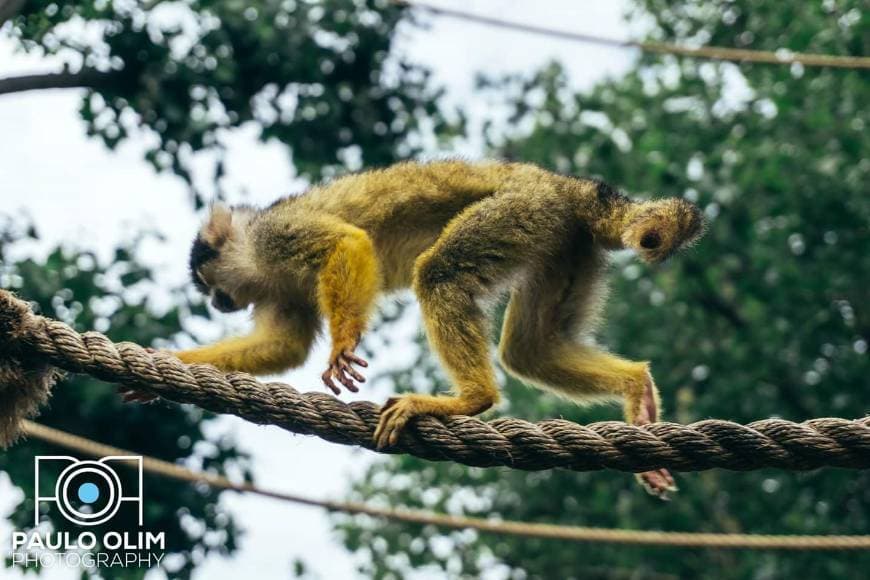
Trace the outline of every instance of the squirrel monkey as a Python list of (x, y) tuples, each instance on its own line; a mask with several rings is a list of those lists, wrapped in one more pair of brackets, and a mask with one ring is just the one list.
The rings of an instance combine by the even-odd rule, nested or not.
[[(368, 363), (354, 353), (379, 294), (411, 286), (420, 302), (427, 338), (454, 385), (451, 396), (408, 394), (387, 400), (374, 439), (379, 448), (396, 443), (407, 421), (420, 414), (448, 415), (481, 413), (499, 401), (499, 390), (490, 357), (486, 303), (503, 292), (511, 292), (498, 351), (504, 369), (528, 382), (578, 401), (618, 398), (624, 400), (625, 421), (639, 426), (659, 419), (659, 396), (647, 362), (627, 361), (584, 342), (599, 315), (605, 293), (606, 251), (631, 247), (647, 262), (660, 262), (701, 235), (704, 223), (698, 208), (681, 198), (635, 202), (601, 182), (558, 175), (529, 164), (445, 162), (403, 163), (384, 169), (347, 176), (314, 188), (300, 196), (281, 199), (266, 209), (215, 205), (191, 248), (190, 267), (194, 283), (220, 312), (233, 312), (253, 304), (254, 330), (250, 335), (176, 353), (184, 363), (208, 363), (224, 370), (264, 374), (302, 365), (325, 318), (333, 343), (323, 381), (336, 395), (342, 385), (354, 393), (365, 379), (359, 369)], [(648, 490), (661, 497), (675, 488), (673, 477), (663, 468), (637, 476)]]

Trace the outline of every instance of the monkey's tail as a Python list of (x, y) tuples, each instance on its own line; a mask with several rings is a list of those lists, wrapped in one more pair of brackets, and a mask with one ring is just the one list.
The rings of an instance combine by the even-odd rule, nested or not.
[(646, 262), (659, 262), (667, 258), (680, 249), (689, 246), (700, 238), (706, 228), (706, 222), (700, 209), (694, 204), (682, 198), (668, 198), (668, 199), (639, 203), (631, 210), (621, 237), (624, 247), (635, 249)]

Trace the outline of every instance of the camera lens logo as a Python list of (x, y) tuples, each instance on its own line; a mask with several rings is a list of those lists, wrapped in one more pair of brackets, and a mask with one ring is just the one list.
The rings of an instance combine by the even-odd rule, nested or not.
[[(97, 460), (81, 460), (68, 456), (37, 456), (35, 464), (36, 502), (35, 525), (39, 525), (40, 507), (41, 502), (54, 502), (61, 514), (71, 522), (84, 526), (93, 526), (105, 523), (117, 514), (123, 502), (135, 502), (138, 508), (139, 525), (143, 525), (142, 479), (142, 456), (110, 456)], [(55, 483), (53, 496), (40, 496), (40, 469), (48, 462), (62, 462), (66, 464)], [(135, 490), (124, 489), (120, 477), (113, 467), (127, 462), (138, 471), (138, 483)]]

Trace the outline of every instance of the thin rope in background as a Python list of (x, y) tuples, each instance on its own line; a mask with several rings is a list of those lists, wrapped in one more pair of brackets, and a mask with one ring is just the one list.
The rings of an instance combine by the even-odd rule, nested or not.
[(785, 49), (770, 51), (711, 46), (692, 47), (664, 42), (623, 40), (591, 34), (575, 32), (505, 20), (498, 18), (430, 4), (413, 0), (393, 0), (395, 4), (417, 9), (439, 16), (443, 16), (489, 26), (566, 40), (619, 48), (635, 48), (646, 52), (741, 63), (747, 62), (782, 65), (800, 64), (806, 67), (829, 67), (849, 69), (870, 69), (870, 57), (860, 56), (847, 56), (796, 52)]
[[(584, 542), (674, 547), (803, 550), (870, 550), (870, 536), (833, 535), (829, 536), (698, 533), (629, 530), (556, 525), (453, 516), (419, 510), (380, 508), (357, 502), (315, 499), (290, 493), (262, 489), (250, 483), (236, 483), (223, 476), (191, 470), (182, 466), (143, 455), (142, 463), (144, 471), (168, 478), (191, 483), (205, 483), (215, 488), (259, 495), (271, 498), (355, 515), (360, 514), (400, 522), (463, 530), (468, 529), (505, 535)], [(140, 456), (136, 453), (107, 445), (24, 419), (21, 429), (26, 435), (94, 457), (125, 455)]]

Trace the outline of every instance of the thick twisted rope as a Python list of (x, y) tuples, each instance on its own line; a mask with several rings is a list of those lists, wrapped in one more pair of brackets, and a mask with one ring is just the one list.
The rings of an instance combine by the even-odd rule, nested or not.
[[(260, 488), (249, 482), (236, 483), (221, 475), (190, 470), (180, 465), (142, 455), (142, 468), (150, 473), (184, 482), (196, 483), (203, 482), (215, 488), (251, 493), (280, 500), (351, 514), (361, 514), (401, 522), (436, 526), (452, 529), (472, 529), (496, 534), (568, 541), (680, 547), (728, 548), (800, 550), (870, 550), (870, 535), (779, 535), (650, 531), (572, 526), (457, 516), (419, 510), (378, 507), (358, 502), (319, 499)], [(135, 453), (107, 445), (29, 421), (23, 420), (22, 429), (26, 435), (94, 457), (117, 456), (141, 456)]]
[[(719, 468), (747, 470), (769, 467), (803, 470), (825, 466), (870, 468), (870, 416), (857, 420), (826, 418), (797, 423), (773, 418), (743, 425), (721, 420), (706, 420), (687, 425), (656, 423), (640, 427), (618, 422), (600, 422), (584, 426), (563, 420), (547, 420), (534, 423), (506, 417), (486, 422), (467, 416), (439, 418), (426, 416), (414, 419), (388, 453), (407, 453), (430, 460), (448, 460), (472, 466), (504, 466), (526, 470), (539, 470), (557, 467), (582, 471), (608, 468), (636, 472), (665, 467), (679, 472)], [(186, 365), (167, 353), (151, 353), (131, 342), (112, 343), (106, 336), (95, 332), (78, 333), (64, 323), (34, 315), (25, 302), (0, 289), (0, 379), (0, 412), (16, 426), (19, 419), (32, 414), (34, 406), (2, 403), (18, 395), (25, 398), (42, 397), (45, 384), (57, 374), (46, 363), (68, 371), (86, 373), (107, 381), (125, 384), (176, 402), (193, 404), (213, 412), (233, 414), (255, 423), (276, 425), (294, 433), (315, 435), (331, 442), (374, 449), (372, 438), (380, 410), (371, 402), (345, 403), (326, 393), (300, 393), (285, 383), (262, 383), (246, 373), (223, 373), (208, 365)], [(8, 416), (7, 406), (18, 415)]]

